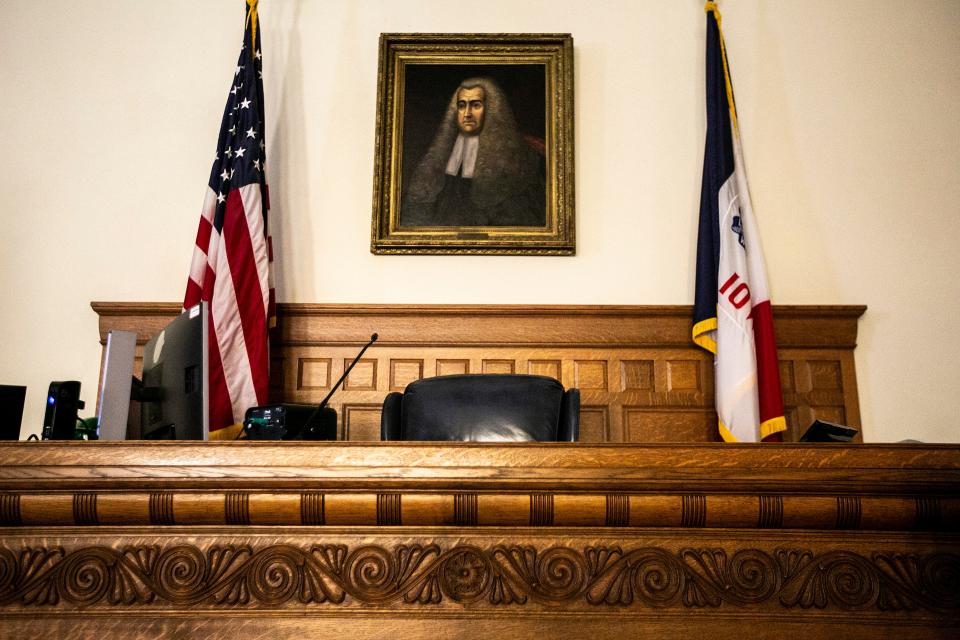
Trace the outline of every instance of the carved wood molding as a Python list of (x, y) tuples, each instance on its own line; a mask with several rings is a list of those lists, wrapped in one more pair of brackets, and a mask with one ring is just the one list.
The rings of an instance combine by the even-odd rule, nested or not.
[(803, 547), (739, 548), (688, 547), (677, 550), (654, 546), (565, 546), (437, 544), (362, 545), (324, 544), (297, 546), (288, 544), (199, 546), (181, 544), (168, 546), (150, 545), (81, 547), (69, 550), (57, 547), (0, 548), (0, 606), (12, 606), (174, 605), (203, 607), (357, 605), (425, 606), (450, 604), (488, 607), (538, 605), (647, 610), (686, 608), (748, 608), (766, 605), (789, 609), (829, 609), (891, 612), (925, 610), (940, 614), (960, 611), (960, 555), (948, 552), (924, 554), (877, 552), (866, 555), (842, 549), (818, 553)]
[(887, 637), (950, 637), (960, 623), (960, 457), (957, 445), (768, 446), (359, 444), (125, 443), (0, 443), (0, 634), (15, 637), (248, 637), (300, 637), (407, 637), (465, 637), (484, 619), (503, 637), (587, 636), (607, 640), (661, 631), (663, 636), (738, 639), (747, 624), (786, 637), (802, 622), (806, 636), (818, 638)]
[[(284, 344), (364, 344), (372, 331), (381, 333), (380, 345), (419, 344), (488, 345), (494, 344), (621, 345), (671, 347), (691, 347), (692, 305), (457, 305), (280, 303), (278, 307), (278, 328), (273, 337)], [(856, 346), (857, 321), (867, 308), (861, 305), (775, 305), (774, 309), (775, 327), (779, 348), (827, 348), (850, 349)], [(100, 319), (101, 342), (105, 342), (106, 332), (113, 328), (139, 331), (138, 340), (145, 341), (183, 309), (179, 303), (159, 302), (90, 302)]]
[(140, 492), (82, 491), (78, 492), (0, 493), (0, 526), (23, 527), (47, 526), (188, 525), (224, 524), (229, 525), (289, 526), (334, 524), (352, 526), (462, 526), (601, 527), (704, 528), (909, 531), (960, 531), (960, 498), (945, 497), (816, 495), (794, 496), (759, 494), (730, 496), (719, 494), (601, 494), (540, 491), (527, 493), (394, 491), (375, 493), (359, 493), (346, 491), (270, 492), (233, 491), (200, 493), (184, 491)]

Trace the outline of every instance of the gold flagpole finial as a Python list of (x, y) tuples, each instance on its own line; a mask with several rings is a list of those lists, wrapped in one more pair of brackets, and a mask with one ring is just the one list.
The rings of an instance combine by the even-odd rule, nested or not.
[(719, 25), (721, 21), (721, 15), (718, 8), (717, 3), (713, 1), (707, 1), (704, 6), (705, 13), (713, 13), (718, 24)]
[(246, 0), (248, 8), (246, 22), (251, 25), (251, 43), (253, 51), (250, 55), (255, 55), (256, 51), (256, 33), (258, 21), (258, 16), (257, 9), (259, 0)]

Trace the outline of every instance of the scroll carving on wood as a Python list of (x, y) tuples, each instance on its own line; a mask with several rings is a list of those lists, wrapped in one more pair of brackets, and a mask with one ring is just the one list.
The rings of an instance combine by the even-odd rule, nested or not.
[(894, 611), (919, 610), (956, 613), (960, 607), (960, 555), (944, 551), (929, 554), (875, 553), (869, 556), (838, 549), (821, 553), (796, 548), (756, 549), (687, 548), (677, 551), (656, 547), (589, 546), (580, 549), (564, 546), (495, 545), (486, 549), (464, 543), (445, 548), (435, 544), (407, 544), (398, 546), (323, 544), (307, 547), (279, 544), (256, 548), (248, 545), (174, 546), (86, 547), (68, 551), (60, 547), (0, 548), (0, 606), (199, 605), (216, 607), (343, 604), (467, 605), (484, 601), (492, 606), (567, 605), (644, 609), (742, 607), (770, 604), (784, 608)]

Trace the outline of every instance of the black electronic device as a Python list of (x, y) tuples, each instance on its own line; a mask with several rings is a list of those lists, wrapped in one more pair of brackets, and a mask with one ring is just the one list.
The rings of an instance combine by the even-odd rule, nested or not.
[(329, 400), (365, 352), (379, 337), (375, 332), (368, 343), (364, 346), (318, 406), (310, 405), (285, 403), (253, 407), (247, 410), (244, 421), (244, 434), (248, 440), (337, 440), (337, 416), (335, 410), (327, 406)]
[(0, 440), (19, 440), (26, 390), (26, 386), (0, 385)]
[(858, 431), (856, 428), (829, 422), (817, 420), (813, 422), (800, 439), (800, 442), (806, 442), (827, 443), (831, 442), (840, 443), (846, 443), (851, 441), (857, 435)]
[(317, 410), (315, 405), (288, 403), (252, 407), (246, 411), (244, 422), (244, 431), (248, 439), (257, 440), (292, 440), (296, 439), (319, 440), (336, 440), (336, 412), (332, 409), (324, 408), (333, 413), (332, 430), (328, 420), (325, 428), (317, 429), (314, 425), (305, 433), (304, 428)]
[(77, 381), (55, 381), (50, 383), (46, 403), (42, 434), (42, 440), (74, 440), (75, 436), (79, 410), (84, 408), (85, 404), (80, 398), (81, 383)]
[(142, 439), (141, 431), (142, 409), (143, 402), (150, 401), (155, 401), (159, 399), (159, 390), (153, 389), (153, 397), (150, 397), (149, 393), (145, 392), (142, 381), (135, 376), (132, 376), (131, 382), (129, 406), (127, 414), (127, 423), (125, 437), (126, 440), (138, 440)]
[(209, 435), (208, 303), (202, 302), (180, 314), (144, 346), (142, 380), (140, 437), (144, 439), (207, 440)]

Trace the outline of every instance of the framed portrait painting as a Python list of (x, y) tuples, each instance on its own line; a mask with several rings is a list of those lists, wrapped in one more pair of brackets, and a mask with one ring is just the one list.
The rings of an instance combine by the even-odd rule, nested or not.
[(575, 252), (573, 120), (573, 46), (570, 34), (382, 34), (380, 38), (377, 119), (371, 251), (377, 254), (495, 254), (570, 255)]

